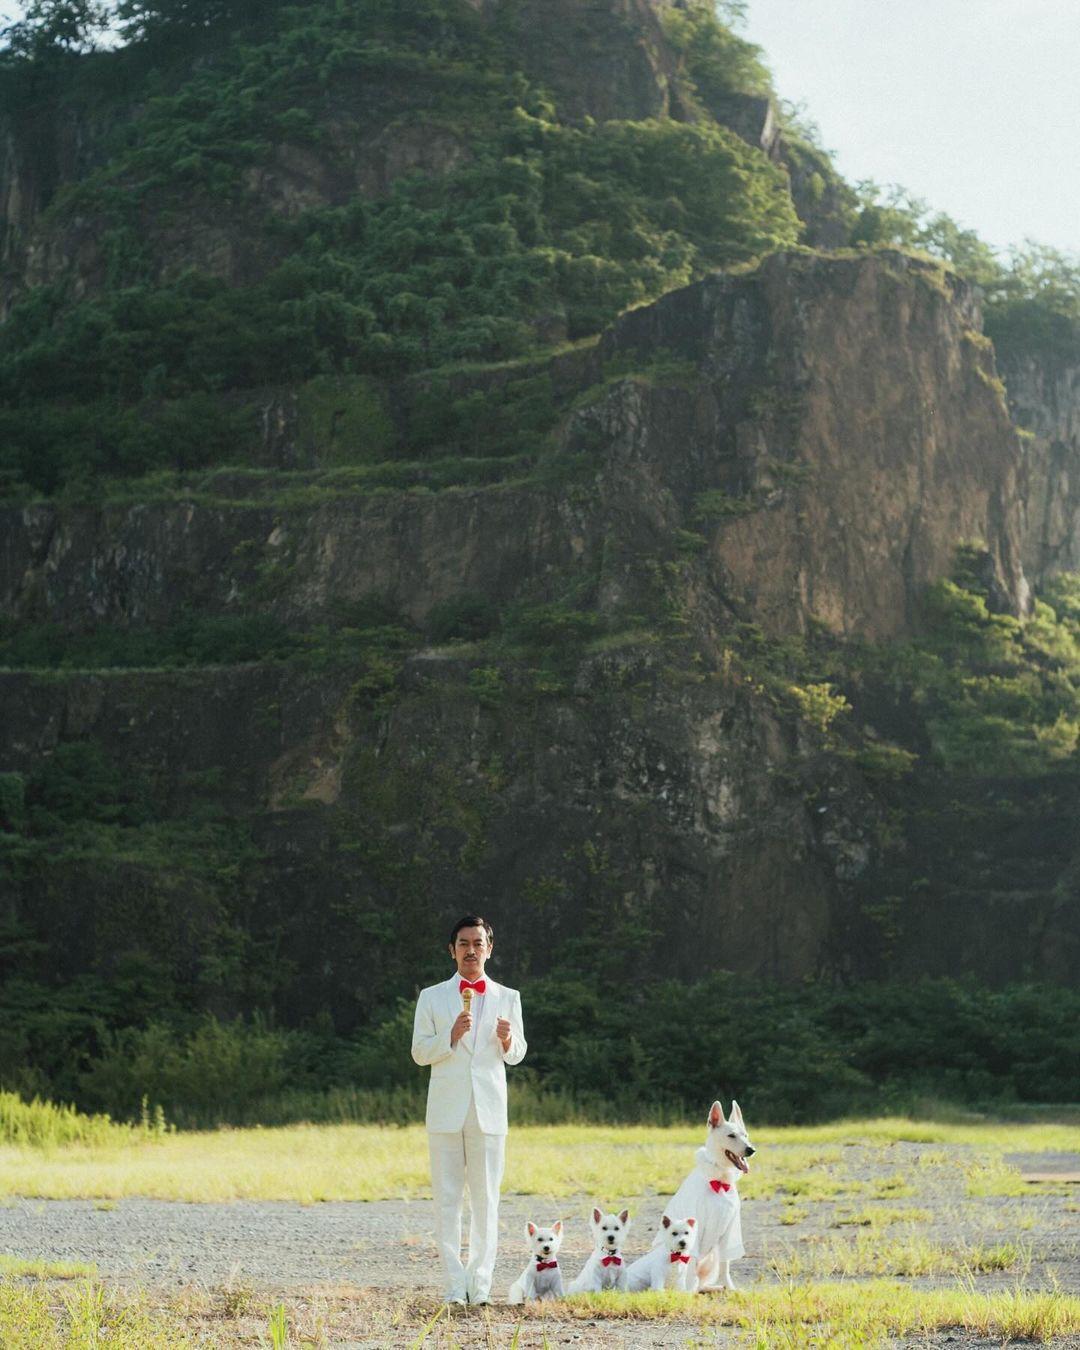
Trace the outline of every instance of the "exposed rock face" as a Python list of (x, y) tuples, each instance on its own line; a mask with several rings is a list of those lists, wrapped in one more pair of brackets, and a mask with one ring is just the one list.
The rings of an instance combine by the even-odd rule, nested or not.
[(675, 86), (680, 63), (666, 41), (659, 15), (666, 6), (664, 0), (527, 0), (512, 4), (495, 2), (486, 4), (487, 15), (514, 32), (525, 70), (533, 77), (554, 91), (564, 114), (574, 120), (589, 116), (599, 121), (617, 119), (638, 120), (682, 113)]
[(1022, 462), (987, 346), (974, 331), (978, 318), (971, 295), (962, 285), (900, 255), (821, 262), (777, 254), (750, 280), (714, 278), (626, 316), (606, 340), (612, 349), (669, 350), (698, 361), (709, 389), (675, 432), (677, 412), (640, 421), (639, 441), (660, 434), (667, 442), (662, 453), (642, 448), (641, 456), (671, 465), (679, 437), (682, 474), (676, 486), (686, 521), (709, 519), (708, 488), (725, 494), (710, 551), (713, 584), (736, 608), (775, 633), (820, 624), (838, 634), (879, 638), (912, 631), (924, 586), (947, 572), (958, 540), (983, 539), (994, 562), (999, 603), (1018, 614), (1028, 606), (1028, 589), (1020, 563), (1017, 478)]
[(378, 591), (418, 622), (438, 602), (467, 589), (502, 604), (525, 584), (544, 593), (554, 575), (595, 576), (599, 603), (609, 612), (632, 606), (649, 591), (655, 559), (670, 556), (677, 530), (703, 531), (709, 543), (696, 569), (702, 609), (716, 625), (735, 614), (778, 634), (821, 624), (839, 635), (874, 639), (913, 632), (925, 584), (947, 573), (959, 541), (985, 541), (1001, 606), (1019, 614), (1029, 605), (1019, 546), (1019, 443), (1010, 424), (969, 292), (927, 266), (892, 254), (862, 259), (814, 260), (778, 254), (750, 277), (713, 277), (625, 316), (602, 341), (604, 360), (647, 364), (657, 350), (683, 358), (686, 370), (673, 379), (629, 378), (602, 389), (569, 421), (566, 446), (588, 431), (603, 444), (594, 491), (585, 498), (523, 488), (469, 489), (428, 497), (390, 495), (304, 508), (207, 507), (182, 502), (79, 510), (50, 505), (8, 510), (0, 572), (0, 602), (6, 612), (64, 623), (165, 623), (185, 604), (219, 612), (243, 610), (255, 596), (289, 622), (319, 620), (335, 606)]
[(309, 510), (161, 503), (118, 509), (65, 510), (46, 504), (10, 513), (3, 546), (4, 601), (7, 612), (77, 627), (99, 622), (165, 625), (191, 604), (204, 613), (242, 613), (254, 602), (293, 623), (320, 622), (335, 608), (375, 593), (387, 596), (407, 617), (420, 622), (433, 605), (468, 590), (504, 603), (527, 581), (559, 568), (571, 569), (596, 551), (595, 526), (566, 503), (541, 493), (474, 489), (441, 496), (386, 495)]
[(1009, 404), (1017, 424), (1035, 438), (1025, 442), (1027, 484), (1025, 494), (1024, 566), (1036, 585), (1053, 572), (1080, 570), (1080, 365), (1049, 353), (1005, 347), (998, 356), (1008, 392)]
[[(479, 707), (467, 690), (468, 663), (445, 653), (423, 652), (406, 666), (392, 713), (373, 719), (354, 703), (345, 674), (298, 678), (287, 670), (255, 667), (225, 672), (75, 676), (65, 681), (7, 675), (0, 724), (6, 766), (25, 771), (63, 740), (90, 734), (121, 750), (130, 771), (160, 780), (175, 809), (184, 806), (183, 784), (223, 770), (232, 808), (245, 816), (263, 856), (248, 868), (249, 913), (254, 939), (284, 922), (287, 948), (300, 969), (295, 997), (300, 1007), (343, 1005), (369, 957), (348, 910), (365, 894), (391, 904), (397, 853), (411, 861), (410, 893), (450, 914), (484, 894), (508, 950), (528, 948), (535, 904), (548, 904), (551, 921), (579, 927), (584, 898), (612, 918), (635, 916), (655, 929), (668, 971), (688, 977), (718, 965), (796, 980), (826, 965), (837, 872), (850, 864), (852, 840), (867, 853), (878, 817), (856, 783), (831, 776), (837, 799), (865, 806), (860, 821), (827, 836), (806, 804), (807, 791), (822, 789), (821, 772), (801, 757), (794, 731), (733, 683), (671, 684), (655, 655), (613, 652), (589, 664), (568, 694), (533, 703), (510, 687), (496, 703)], [(40, 880), (22, 904), (46, 905), (79, 954), (107, 958), (109, 891), (75, 862)], [(156, 882), (136, 866), (125, 882), (141, 900), (129, 919), (152, 948), (161, 899)]]

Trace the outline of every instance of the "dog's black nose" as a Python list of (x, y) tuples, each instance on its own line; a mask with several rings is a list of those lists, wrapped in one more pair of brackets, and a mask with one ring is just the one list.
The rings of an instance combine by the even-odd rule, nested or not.
[(749, 1157), (754, 1155), (756, 1151), (754, 1147), (747, 1145), (744, 1156)]

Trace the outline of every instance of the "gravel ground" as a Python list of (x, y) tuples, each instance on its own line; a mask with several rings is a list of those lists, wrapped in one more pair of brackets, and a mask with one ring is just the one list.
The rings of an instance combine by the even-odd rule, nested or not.
[[(432, 1238), (433, 1214), (431, 1201), (300, 1204), (279, 1202), (199, 1204), (130, 1199), (115, 1202), (17, 1200), (0, 1209), (0, 1251), (23, 1257), (94, 1263), (102, 1276), (159, 1285), (196, 1282), (215, 1287), (230, 1281), (285, 1290), (320, 1283), (346, 1283), (401, 1292), (438, 1291), (439, 1277)], [(846, 1147), (842, 1166), (827, 1169), (838, 1177), (864, 1183), (903, 1175), (916, 1187), (913, 1195), (877, 1200), (855, 1195), (821, 1201), (744, 1199), (743, 1223), (748, 1255), (734, 1267), (741, 1287), (769, 1277), (769, 1258), (817, 1239), (860, 1231), (836, 1222), (847, 1211), (878, 1208), (929, 1210), (933, 1219), (918, 1226), (921, 1235), (943, 1243), (1017, 1240), (1031, 1248), (1031, 1262), (1024, 1281), (1027, 1287), (1056, 1286), (1080, 1295), (1080, 1185), (1053, 1195), (1034, 1185), (1030, 1197), (970, 1199), (965, 1192), (963, 1165), (971, 1151), (956, 1147), (948, 1150), (950, 1166), (935, 1165), (920, 1173), (920, 1155), (942, 1156), (943, 1148), (898, 1144), (883, 1148)], [(505, 1290), (524, 1264), (523, 1228), (527, 1218), (545, 1222), (562, 1217), (568, 1228), (561, 1259), (574, 1274), (590, 1250), (586, 1217), (593, 1198), (551, 1200), (540, 1197), (504, 1196), (500, 1216), (501, 1241), (495, 1288)], [(629, 1250), (635, 1255), (649, 1247), (664, 1203), (662, 1197), (611, 1197), (611, 1203), (628, 1203), (635, 1220)], [(1080, 1171), (1080, 1155), (1034, 1154), (1008, 1159), (1023, 1171), (1069, 1174)], [(1014, 1287), (1017, 1277), (1007, 1272), (980, 1282)], [(798, 1223), (780, 1223), (793, 1206), (806, 1214)], [(900, 1230), (892, 1227), (881, 1230), (886, 1239)]]
[[(192, 1204), (132, 1199), (114, 1202), (17, 1200), (0, 1208), (0, 1251), (26, 1258), (94, 1263), (101, 1277), (161, 1289), (241, 1287), (299, 1295), (316, 1287), (365, 1289), (381, 1300), (437, 1293), (440, 1279), (432, 1239), (432, 1202), (325, 1203), (315, 1206), (281, 1203)], [(823, 1239), (851, 1238), (867, 1229), (837, 1224), (857, 1210), (919, 1208), (932, 1216), (918, 1225), (919, 1235), (940, 1243), (1020, 1241), (1028, 1254), (1018, 1269), (977, 1277), (977, 1288), (1050, 1288), (1080, 1295), (1080, 1186), (1036, 1187), (1020, 1198), (969, 1198), (963, 1169), (973, 1156), (967, 1148), (894, 1144), (883, 1148), (845, 1147), (841, 1163), (822, 1168), (838, 1180), (870, 1185), (899, 1176), (916, 1188), (913, 1195), (876, 1199), (866, 1194), (840, 1195), (826, 1201), (745, 1199), (742, 1220), (749, 1255), (734, 1268), (741, 1287), (776, 1279), (769, 1262), (790, 1252), (811, 1253)], [(561, 1216), (568, 1225), (561, 1260), (572, 1276), (588, 1254), (587, 1216), (592, 1197), (555, 1201), (541, 1197), (505, 1196), (501, 1212), (502, 1236), (495, 1288), (501, 1294), (524, 1265), (523, 1227), (528, 1217), (547, 1222)], [(550, 1345), (640, 1345), (725, 1345), (724, 1335), (693, 1328), (651, 1324), (579, 1323), (546, 1328)], [(648, 1248), (662, 1209), (663, 1197), (602, 1197), (629, 1205), (636, 1221), (629, 1246), (632, 1256)], [(1069, 1176), (1080, 1172), (1080, 1154), (1037, 1154), (1008, 1159), (1023, 1172)], [(454, 1344), (488, 1343), (476, 1310), (462, 1325)], [(979, 1340), (945, 1336), (918, 1344), (976, 1346)], [(370, 1350), (392, 1343), (380, 1331), (379, 1339), (336, 1342)], [(884, 1245), (906, 1229), (891, 1226), (875, 1230)], [(955, 1275), (911, 1281), (923, 1285), (954, 1284)]]

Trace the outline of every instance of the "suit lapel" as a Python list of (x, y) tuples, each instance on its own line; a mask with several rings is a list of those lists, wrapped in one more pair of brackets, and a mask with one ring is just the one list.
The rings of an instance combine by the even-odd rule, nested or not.
[[(459, 977), (456, 972), (445, 984), (445, 1008), (451, 1026), (461, 1011), (463, 1006), (459, 989)], [(467, 1036), (459, 1044), (469, 1049)]]
[(475, 1043), (477, 1047), (486, 1044), (491, 1037), (502, 987), (486, 975), (486, 989), (482, 1016), (476, 1028)]

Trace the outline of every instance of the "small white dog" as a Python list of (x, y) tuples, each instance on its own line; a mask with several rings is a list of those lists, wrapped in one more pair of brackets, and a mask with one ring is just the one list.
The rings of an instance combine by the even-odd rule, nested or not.
[(561, 1269), (558, 1264), (557, 1255), (561, 1245), (563, 1225), (560, 1219), (549, 1228), (540, 1228), (531, 1221), (526, 1224), (526, 1241), (531, 1257), (522, 1274), (511, 1286), (507, 1300), (508, 1304), (519, 1304), (528, 1299), (545, 1300), (560, 1298), (564, 1293)]
[(749, 1171), (748, 1159), (754, 1154), (738, 1103), (733, 1100), (729, 1117), (725, 1120), (721, 1104), (718, 1100), (711, 1105), (707, 1121), (708, 1128), (705, 1146), (697, 1151), (695, 1166), (666, 1207), (667, 1214), (692, 1215), (697, 1219), (698, 1250), (697, 1263), (697, 1286), (700, 1290), (735, 1289), (730, 1274), (730, 1263), (745, 1254), (741, 1230), (741, 1204), (736, 1184), (738, 1176)]
[(696, 1264), (694, 1257), (696, 1218), (672, 1219), (666, 1212), (662, 1218), (655, 1245), (649, 1252), (631, 1265), (627, 1274), (627, 1288), (632, 1292), (647, 1290), (673, 1290), (693, 1292), (697, 1286)]
[(625, 1209), (618, 1214), (602, 1214), (598, 1207), (593, 1208), (590, 1224), (594, 1239), (594, 1249), (581, 1272), (569, 1286), (568, 1293), (602, 1292), (610, 1290), (625, 1291), (627, 1287), (627, 1264), (622, 1254), (622, 1246), (630, 1227), (629, 1211)]

